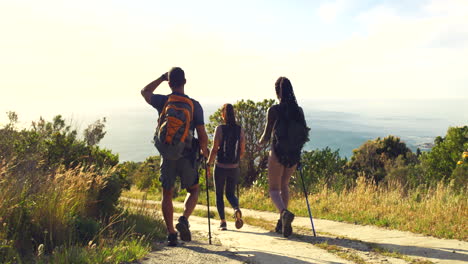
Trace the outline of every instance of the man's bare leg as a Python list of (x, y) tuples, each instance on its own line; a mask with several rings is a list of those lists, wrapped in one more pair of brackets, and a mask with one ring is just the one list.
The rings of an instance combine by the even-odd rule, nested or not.
[(184, 216), (188, 219), (189, 217), (193, 212), (197, 203), (199, 194), (199, 184), (196, 184), (188, 188), (187, 189), (187, 193), (188, 191), (186, 198), (184, 202), (184, 209), (183, 216)]
[(173, 222), (173, 205), (172, 200), (174, 188), (172, 188), (168, 190), (163, 188), (162, 209), (164, 219), (168, 232), (172, 234), (176, 233)]

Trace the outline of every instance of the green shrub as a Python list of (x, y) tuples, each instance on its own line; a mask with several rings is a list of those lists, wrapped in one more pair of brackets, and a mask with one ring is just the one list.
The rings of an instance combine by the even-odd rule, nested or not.
[[(16, 126), (17, 114), (9, 113), (10, 123), (0, 129), (0, 218), (1, 225), (0, 234), (1, 243), (0, 258), (2, 262), (14, 261), (20, 255), (22, 260), (32, 258), (40, 245), (44, 253), (49, 253), (59, 247), (86, 243), (98, 234), (103, 235), (101, 226), (107, 226), (112, 215), (119, 213), (118, 202), (122, 189), (130, 187), (126, 173), (118, 168), (118, 156), (95, 145), (103, 136), (103, 125), (88, 129), (88, 139), (93, 145), (78, 138), (78, 132), (65, 125), (64, 119), (60, 116), (56, 116), (51, 123), (41, 119), (33, 123), (31, 128), (19, 130)], [(99, 130), (94, 134), (93, 129)]]
[(95, 219), (87, 217), (79, 216), (78, 216), (73, 219), (73, 227), (76, 233), (76, 237), (77, 241), (82, 242), (80, 243), (86, 244), (90, 241), (91, 241), (96, 237), (98, 233), (101, 228), (101, 224)]
[(159, 179), (160, 171), (160, 166), (161, 160), (160, 156), (152, 156), (147, 158), (144, 162), (140, 164), (131, 177), (133, 182), (137, 187), (138, 189), (143, 190), (147, 190), (160, 187)]
[(429, 152), (425, 153), (421, 156), (421, 161), (424, 172), (424, 175), (427, 183), (433, 183), (438, 182), (441, 180), (448, 182), (456, 177), (458, 178), (460, 171), (453, 174), (454, 170), (455, 170), (463, 152), (468, 150), (468, 126), (464, 126), (462, 127), (451, 127), (449, 128), (445, 137), (437, 137), (435, 140), (435, 145)]
[[(302, 155), (302, 169), (305, 186), (307, 187), (310, 192), (316, 192), (320, 190), (325, 186), (332, 187), (340, 190), (353, 182), (353, 179), (349, 179), (344, 173), (347, 160), (340, 157), (339, 150), (333, 151), (327, 147), (321, 150), (304, 151)], [(292, 180), (296, 190), (302, 191), (302, 181), (299, 172), (296, 172)]]

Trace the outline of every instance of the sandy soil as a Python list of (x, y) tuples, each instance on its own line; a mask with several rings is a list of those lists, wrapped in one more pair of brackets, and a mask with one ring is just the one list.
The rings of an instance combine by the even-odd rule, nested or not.
[[(351, 263), (311, 244), (293, 239), (286, 239), (277, 234), (253, 226), (245, 225), (241, 230), (233, 230), (221, 231), (217, 230), (218, 221), (212, 221), (212, 245), (208, 245), (207, 219), (199, 217), (193, 216), (190, 219), (190, 224), (194, 237), (192, 242), (184, 243), (179, 246), (174, 248), (166, 247), (161, 243), (158, 251), (153, 252), (143, 263), (149, 264), (158, 263), (292, 263)], [(229, 227), (234, 227), (234, 222), (228, 222)]]

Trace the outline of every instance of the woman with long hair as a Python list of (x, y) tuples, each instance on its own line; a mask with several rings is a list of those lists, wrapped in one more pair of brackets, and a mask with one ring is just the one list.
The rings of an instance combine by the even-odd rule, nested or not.
[(298, 106), (291, 83), (286, 77), (280, 77), (275, 84), (275, 89), (279, 104), (274, 105), (268, 109), (266, 124), (265, 129), (259, 143), (264, 144), (269, 143), (273, 134), (268, 160), (268, 177), (270, 197), (280, 213), (280, 217), (275, 228), (276, 232), (282, 233), (284, 237), (289, 237), (292, 233), (292, 228), (291, 224), (295, 215), (288, 210), (289, 194), (289, 184), (291, 177), (300, 161), (301, 150), (304, 144), (308, 139), (308, 132), (302, 108)]
[(243, 227), (242, 214), (239, 208), (239, 199), (235, 195), (235, 188), (239, 181), (240, 170), (239, 166), (240, 158), (244, 155), (245, 149), (245, 139), (243, 130), (236, 122), (234, 110), (232, 104), (225, 104), (222, 109), (222, 117), (224, 124), (217, 127), (215, 133), (212, 149), (208, 161), (208, 169), (212, 166), (216, 157), (216, 165), (214, 171), (214, 176), (216, 195), (216, 205), (221, 221), (219, 229), (223, 231), (227, 229), (224, 207), (223, 193), (225, 189), (227, 199), (235, 211), (234, 215), (236, 229)]

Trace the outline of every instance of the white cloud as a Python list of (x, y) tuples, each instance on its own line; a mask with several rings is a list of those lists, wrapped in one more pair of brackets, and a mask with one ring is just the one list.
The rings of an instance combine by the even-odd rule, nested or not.
[(464, 0), (433, 0), (427, 4), (424, 8), (424, 10), (428, 13), (432, 15), (449, 15), (453, 17), (454, 16), (464, 16), (465, 19), (467, 19), (466, 15), (468, 12), (468, 1)]
[(317, 10), (317, 14), (322, 21), (327, 23), (331, 23), (333, 22), (346, 10), (348, 2), (344, 0), (336, 0), (332, 2), (326, 2), (320, 5)]
[[(233, 101), (240, 98), (262, 99), (267, 97), (274, 98), (273, 84), (278, 76), (289, 76), (300, 98), (335, 97), (374, 98), (379, 97), (424, 98), (452, 97), (456, 94), (467, 97), (465, 90), (468, 83), (468, 48), (465, 44), (468, 28), (467, 13), (464, 4), (444, 6), (446, 0), (433, 2), (412, 14), (403, 15), (390, 5), (378, 6), (357, 15), (356, 20), (367, 29), (347, 39), (336, 41), (320, 49), (311, 47), (300, 49), (297, 43), (285, 41), (280, 45), (268, 41), (258, 32), (256, 36), (240, 32), (209, 31), (195, 23), (171, 22), (169, 27), (162, 28), (163, 19), (158, 17), (136, 25), (140, 16), (128, 20), (125, 13), (111, 12), (103, 19), (96, 15), (83, 20), (78, 19), (86, 10), (76, 13), (71, 21), (22, 9), (12, 10), (11, 15), (0, 17), (0, 22), (9, 22), (15, 25), (2, 32), (5, 37), (0, 44), (0, 70), (5, 73), (0, 82), (0, 88), (8, 87), (7, 92), (3, 91), (0, 104), (43, 100), (68, 101), (72, 93), (73, 101), (88, 103), (91, 96), (103, 101), (118, 98), (141, 101), (138, 90), (171, 66), (180, 66), (186, 70), (189, 94), (196, 98), (223, 97)], [(350, 2), (334, 1), (328, 9), (322, 6), (323, 18), (331, 22), (347, 12), (346, 7)], [(25, 15), (22, 23), (16, 16), (20, 11)], [(170, 92), (165, 85), (160, 91)], [(321, 38), (320, 34), (310, 34), (317, 38)]]
[(468, 36), (468, 14), (462, 6), (451, 5), (452, 9), (444, 7), (440, 13), (432, 1), (425, 7), (412, 14), (400, 14), (393, 6), (382, 5), (363, 12), (356, 17), (366, 31), (345, 40), (336, 41), (324, 48), (316, 50), (306, 50), (289, 60), (296, 63), (283, 63), (296, 70), (290, 74), (294, 77), (296, 87), (312, 87), (301, 92), (308, 98), (321, 97), (376, 98), (449, 98), (458, 97), (467, 98), (466, 87), (468, 83), (468, 76), (465, 71), (468, 67), (468, 46), (464, 44)]
[(392, 6), (381, 5), (362, 12), (356, 16), (356, 20), (364, 25), (369, 28), (375, 28), (379, 29), (380, 27), (385, 26), (390, 24), (399, 23), (403, 22), (404, 19), (398, 15), (396, 10)]

